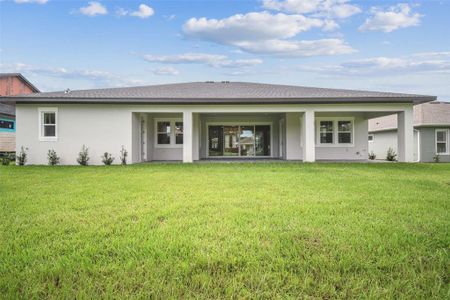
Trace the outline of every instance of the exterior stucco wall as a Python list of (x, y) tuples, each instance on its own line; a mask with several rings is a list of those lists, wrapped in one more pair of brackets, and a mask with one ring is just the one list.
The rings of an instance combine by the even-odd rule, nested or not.
[[(54, 149), (60, 155), (62, 164), (76, 164), (76, 158), (83, 144), (90, 148), (90, 164), (102, 164), (101, 155), (105, 152), (110, 152), (116, 159), (114, 163), (119, 163), (119, 153), (122, 144), (130, 154), (128, 162), (141, 162), (141, 148), (147, 150), (143, 158), (147, 160), (183, 160), (183, 147), (161, 148), (155, 147), (155, 118), (170, 118), (183, 119), (183, 111), (189, 112), (193, 111), (193, 160), (207, 158), (207, 123), (233, 123), (237, 125), (244, 123), (272, 123), (271, 153), (272, 157), (280, 157), (280, 139), (282, 143), (282, 157), (288, 159), (302, 159), (301, 127), (304, 109), (316, 111), (315, 118), (334, 117), (352, 117), (354, 121), (354, 143), (352, 147), (346, 146), (316, 147), (316, 160), (366, 160), (368, 152), (367, 129), (367, 111), (384, 112), (398, 111), (407, 108), (407, 105), (392, 104), (374, 105), (288, 105), (201, 105), (197, 106), (179, 105), (139, 105), (109, 104), (57, 104), (51, 105), (29, 104), (18, 104), (17, 109), (17, 150), (22, 146), (29, 148), (29, 164), (47, 164), (47, 150)], [(54, 107), (58, 109), (57, 123), (58, 139), (52, 142), (39, 140), (39, 107)], [(142, 131), (141, 122), (143, 117), (147, 120), (146, 127)], [(280, 130), (280, 120), (283, 124)]]
[(285, 156), (287, 160), (302, 160), (303, 156), (302, 146), (301, 141), (301, 122), (302, 124), (301, 118), (302, 114), (295, 112), (285, 113), (286, 126), (285, 133), (286, 137), (285, 142), (286, 147), (285, 152)]
[(159, 119), (163, 120), (178, 119), (182, 120), (183, 117), (181, 113), (149, 113), (147, 119), (148, 141), (148, 151), (147, 160), (152, 161), (182, 161), (182, 152), (183, 150), (181, 146), (171, 147), (167, 147), (159, 148), (156, 144), (155, 120)]
[[(18, 104), (16, 108), (16, 121), (17, 126), (16, 135), (16, 151), (20, 151), (21, 145), (28, 149), (28, 164), (47, 164), (47, 153), (49, 149), (54, 149), (61, 158), (61, 165), (77, 165), (76, 159), (83, 144), (89, 148), (90, 164), (95, 165), (102, 164), (101, 155), (105, 152), (110, 152), (115, 158), (114, 164), (119, 163), (119, 154), (122, 144), (130, 154), (129, 161), (135, 161), (131, 143), (132, 121), (132, 113), (122, 106), (104, 105), (80, 105), (72, 104), (56, 105)], [(58, 107), (57, 124), (58, 141), (39, 141), (39, 107)]]
[(377, 160), (382, 160), (386, 159), (387, 152), (390, 147), (397, 153), (398, 152), (397, 141), (397, 130), (391, 130), (389, 131), (383, 131), (372, 133), (374, 137), (373, 141), (369, 142), (369, 153), (374, 152)]
[[(398, 134), (397, 130), (388, 130), (386, 131), (381, 131), (369, 133), (374, 136), (373, 141), (369, 142), (369, 153), (373, 151), (375, 154), (377, 160), (385, 160), (386, 158), (388, 149), (391, 148), (398, 154)], [(414, 150), (413, 148), (414, 161), (419, 161), (419, 150), (422, 152), (419, 148), (419, 138), (421, 144), (423, 143), (422, 138), (422, 133), (418, 134), (420, 130), (414, 130)], [(422, 154), (420, 160), (420, 161), (424, 162)]]
[(333, 146), (326, 146), (318, 145), (317, 136), (318, 127), (316, 121), (316, 160), (368, 160), (368, 140), (367, 136), (368, 130), (368, 121), (363, 113), (343, 113), (324, 113), (316, 114), (316, 118), (322, 118), (326, 119), (327, 117), (334, 118), (340, 118), (344, 119), (348, 118), (352, 118), (354, 122), (354, 133), (353, 137), (354, 141), (352, 146), (341, 146), (337, 145)]
[[(435, 129), (449, 129), (450, 127), (423, 127), (419, 129), (420, 133), (420, 154), (422, 162), (432, 162), (436, 152), (436, 142)], [(450, 162), (450, 155), (440, 155), (440, 162)]]

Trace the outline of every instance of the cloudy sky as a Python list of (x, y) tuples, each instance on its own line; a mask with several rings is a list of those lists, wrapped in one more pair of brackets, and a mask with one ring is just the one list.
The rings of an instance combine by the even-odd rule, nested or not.
[(21, 72), (44, 91), (152, 84), (191, 81), (220, 80), (262, 82), (340, 88), (405, 92), (437, 95), (440, 100), (450, 100), (450, 0), (413, 1), (289, 0), (193, 0), (114, 1), (46, 0), (0, 0), (0, 67), (2, 72)]

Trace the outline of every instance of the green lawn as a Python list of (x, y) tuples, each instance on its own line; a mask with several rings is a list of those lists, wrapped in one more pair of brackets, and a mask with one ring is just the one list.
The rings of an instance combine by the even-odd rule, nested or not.
[(450, 298), (450, 164), (360, 164), (238, 163), (228, 164), (154, 164), (127, 166), (93, 167), (0, 166), (0, 298), (157, 298), (350, 298)]

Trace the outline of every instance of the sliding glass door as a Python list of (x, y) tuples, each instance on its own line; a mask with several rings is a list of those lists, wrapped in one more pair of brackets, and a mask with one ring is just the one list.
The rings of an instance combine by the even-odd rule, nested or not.
[(213, 157), (241, 157), (270, 156), (271, 126), (267, 125), (210, 125), (208, 128), (208, 156)]

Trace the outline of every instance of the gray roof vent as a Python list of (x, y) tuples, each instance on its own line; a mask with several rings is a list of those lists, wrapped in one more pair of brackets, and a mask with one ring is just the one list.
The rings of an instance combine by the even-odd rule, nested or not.
[(64, 93), (65, 94), (69, 94), (71, 91), (69, 88), (65, 90)]

